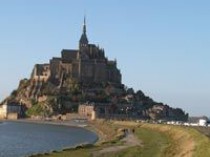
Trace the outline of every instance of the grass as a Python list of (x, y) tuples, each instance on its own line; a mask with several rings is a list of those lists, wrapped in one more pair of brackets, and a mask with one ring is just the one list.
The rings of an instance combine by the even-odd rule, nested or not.
[[(209, 137), (202, 133), (201, 135), (200, 131), (196, 131), (198, 130), (196, 129), (191, 128), (190, 131), (191, 134), (193, 135), (196, 142), (195, 149), (195, 154), (194, 152), (193, 157), (209, 157), (210, 155), (210, 141)], [(206, 128), (201, 129), (206, 131), (205, 132), (210, 129), (207, 128), (205, 129)]]
[(162, 125), (151, 125), (147, 124), (143, 127), (146, 127), (154, 130), (163, 132), (166, 135), (171, 139), (170, 144), (164, 152), (163, 156), (172, 157), (176, 156), (177, 157), (209, 157), (210, 155), (210, 139), (204, 134), (195, 129), (196, 128), (178, 126)]
[(157, 157), (161, 157), (166, 147), (168, 147), (170, 139), (164, 134), (160, 132), (158, 132), (145, 128), (137, 128), (135, 132), (136, 136), (141, 140), (143, 141), (143, 147), (139, 146), (129, 148), (120, 152), (107, 154), (110, 157), (153, 157), (153, 156)]
[(48, 154), (42, 154), (31, 156), (32, 157), (91, 157), (91, 151), (89, 149), (83, 148), (85, 149), (79, 149), (75, 150), (77, 149), (73, 150), (68, 150), (60, 152), (55, 152)]

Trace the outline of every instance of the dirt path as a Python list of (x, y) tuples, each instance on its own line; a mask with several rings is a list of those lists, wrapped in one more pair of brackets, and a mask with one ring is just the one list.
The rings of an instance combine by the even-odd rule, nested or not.
[(129, 128), (126, 132), (125, 130), (125, 137), (122, 139), (121, 140), (123, 143), (123, 145), (111, 146), (104, 148), (98, 151), (93, 152), (93, 156), (96, 157), (97, 157), (103, 154), (113, 152), (118, 152), (124, 149), (135, 146), (142, 146), (142, 142), (136, 137), (130, 129)]

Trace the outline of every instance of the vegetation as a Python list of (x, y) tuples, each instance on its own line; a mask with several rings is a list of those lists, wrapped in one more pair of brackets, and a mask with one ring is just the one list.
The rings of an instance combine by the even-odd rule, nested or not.
[[(55, 152), (49, 155), (39, 155), (35, 157), (63, 157), (67, 156), (88, 157), (92, 157), (94, 153), (104, 148), (117, 145), (123, 145), (122, 142), (119, 142), (119, 136), (118, 132), (120, 128), (135, 128), (135, 134), (142, 142), (142, 146), (136, 146), (125, 149), (119, 152), (112, 152), (99, 155), (102, 157), (108, 156), (113, 157), (166, 157), (164, 156), (171, 157), (177, 156), (188, 157), (208, 157), (210, 153), (210, 149), (209, 147), (210, 143), (210, 139), (193, 128), (187, 127), (172, 126), (168, 125), (156, 124), (141, 124), (130, 122), (107, 122), (103, 121), (92, 124), (99, 134), (103, 135), (101, 141), (94, 146), (81, 147), (73, 149), (67, 149), (61, 152)], [(110, 130), (111, 134), (107, 134)], [(102, 130), (105, 129), (105, 131)]]
[[(47, 81), (31, 79), (24, 79), (20, 81), (18, 89), (13, 91), (10, 96), (7, 100), (8, 103), (14, 102), (18, 103), (21, 101), (28, 108), (35, 105), (31, 101), (31, 99), (35, 99), (36, 102), (45, 102), (45, 106), (49, 107), (42, 107), (42, 109), (46, 108), (52, 108), (53, 114), (64, 114), (68, 112), (77, 112), (78, 104), (87, 102), (100, 103), (115, 104), (116, 108), (111, 112), (115, 114), (126, 114), (131, 118), (137, 117), (140, 118), (156, 120), (179, 120), (183, 121), (187, 120), (188, 116), (182, 109), (175, 109), (168, 106), (162, 103), (158, 103), (146, 95), (140, 90), (136, 92), (131, 88), (127, 88), (127, 87), (121, 84), (113, 84), (109, 82), (95, 83), (83, 83), (73, 79), (71, 76), (65, 75), (61, 81), (56, 83), (55, 84), (54, 80), (49, 80)], [(39, 108), (36, 106), (28, 113), (39, 113), (35, 108)], [(129, 106), (128, 108), (122, 106), (126, 105)], [(119, 105), (124, 103), (125, 105)]]
[(38, 104), (35, 104), (30, 108), (26, 111), (26, 115), (29, 117), (34, 116), (48, 116), (50, 114), (50, 110), (45, 106), (41, 103), (36, 103)]
[(41, 94), (44, 95), (50, 95), (51, 96), (58, 95), (59, 92), (55, 85), (50, 82), (46, 82), (45, 84), (44, 82), (42, 89), (41, 90)]
[[(154, 157), (152, 156), (159, 157), (163, 157), (164, 155), (164, 151), (168, 146), (170, 142), (170, 139), (164, 134), (160, 132), (158, 132), (145, 128), (138, 128), (137, 130), (136, 128), (136, 133), (135, 133), (138, 138), (143, 141), (143, 147), (139, 147), (139, 146), (129, 148), (120, 152), (112, 153), (108, 154), (109, 157)], [(103, 155), (101, 156), (107, 156), (107, 154)]]
[(165, 134), (170, 139), (169, 144), (163, 152), (162, 156), (164, 157), (165, 156), (169, 157), (180, 156), (186, 157), (190, 156), (195, 157), (209, 157), (210, 151), (210, 146), (209, 148), (210, 143), (210, 139), (206, 136), (203, 134), (202, 134), (193, 128), (188, 127), (176, 126), (164, 125), (144, 124), (142, 127), (154, 130), (155, 131), (161, 132)]
[[(210, 133), (210, 129), (205, 127), (193, 127), (195, 128), (190, 128), (190, 131), (191, 133), (194, 137), (196, 142), (195, 149), (195, 154), (194, 152), (193, 157), (209, 157), (210, 151), (210, 146), (209, 148), (210, 142), (209, 137)], [(197, 130), (199, 131), (194, 131)]]
[(50, 153), (46, 153), (42, 155), (43, 154), (33, 155), (30, 157), (91, 157), (90, 150), (89, 148), (82, 148), (80, 149), (73, 149), (75, 150), (69, 149), (65, 150), (61, 152), (55, 152), (48, 154)]

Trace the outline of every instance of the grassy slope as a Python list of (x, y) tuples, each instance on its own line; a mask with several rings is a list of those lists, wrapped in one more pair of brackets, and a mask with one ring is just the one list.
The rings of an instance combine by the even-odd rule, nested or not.
[(209, 157), (210, 155), (210, 140), (208, 137), (194, 129), (189, 127), (172, 126), (166, 125), (158, 125), (144, 124), (142, 127), (151, 129), (155, 131), (164, 133), (167, 137), (168, 136), (170, 140), (170, 144), (166, 147), (165, 151), (163, 151), (162, 156), (173, 157)]
[(51, 154), (47, 155), (38, 155), (34, 157), (91, 157), (91, 154), (89, 149), (79, 149), (77, 150), (68, 150), (60, 152), (55, 153), (57, 152), (55, 152)]
[(128, 156), (132, 156), (153, 157), (166, 157), (164, 156), (171, 157), (209, 157), (210, 155), (210, 139), (206, 136), (200, 133), (196, 130), (192, 128), (187, 127), (173, 126), (168, 125), (146, 124), (141, 124), (137, 126), (138, 124), (130, 122), (117, 122), (114, 124), (119, 125), (123, 125), (131, 127), (137, 127), (136, 131), (136, 135), (142, 140), (144, 144), (144, 148), (130, 148), (122, 152), (112, 154), (113, 157), (116, 156), (124, 157)]
[(58, 153), (53, 153), (49, 155), (41, 155), (36, 157), (67, 157), (75, 157), (73, 156), (80, 157), (92, 157), (92, 152), (111, 145), (115, 142), (107, 142), (107, 140), (116, 139), (117, 133), (117, 129), (122, 128), (128, 127), (135, 128), (135, 135), (143, 142), (143, 147), (138, 146), (126, 149), (126, 150), (116, 153), (111, 153), (102, 155), (102, 156), (119, 157), (179, 157), (209, 157), (210, 151), (210, 140), (204, 135), (192, 128), (186, 128), (175, 126), (164, 125), (150, 124), (141, 124), (126, 122), (116, 122), (112, 123), (108, 122), (104, 122), (95, 124), (94, 125), (98, 127), (101, 134), (104, 134), (103, 142), (99, 144), (95, 147), (83, 149), (69, 150)]
[(210, 155), (210, 139), (206, 136), (203, 134), (202, 134), (194, 129), (191, 128), (190, 131), (192, 135), (193, 135), (196, 142), (195, 149), (195, 154), (194, 152), (193, 157), (209, 157)]
[[(153, 131), (149, 129), (143, 128), (138, 128), (137, 130), (136, 128), (135, 134), (141, 139), (143, 143), (143, 147), (135, 146), (137, 147), (132, 147), (120, 152), (108, 154), (109, 157), (153, 157), (153, 156), (157, 157), (161, 157), (163, 152), (168, 145), (169, 144), (169, 140), (167, 136), (166, 136), (162, 133)], [(107, 154), (103, 156), (107, 156)]]
[(171, 157), (177, 156), (177, 157), (181, 156), (185, 157), (185, 156), (189, 157), (192, 156), (194, 149), (194, 143), (195, 145), (193, 138), (189, 133), (189, 132), (184, 129), (180, 127), (171, 126), (167, 125), (156, 125), (144, 124), (142, 127), (150, 129), (154, 131), (163, 133), (166, 136), (171, 140), (162, 152), (160, 156), (164, 156)]

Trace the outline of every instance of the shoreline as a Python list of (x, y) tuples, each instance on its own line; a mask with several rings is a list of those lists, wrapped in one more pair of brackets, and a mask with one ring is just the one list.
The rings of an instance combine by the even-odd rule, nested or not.
[[(106, 147), (112, 147), (111, 145), (118, 142), (124, 138), (125, 138), (125, 135), (123, 131), (121, 126), (116, 127), (117, 125), (113, 127), (112, 126), (113, 122), (100, 119), (101, 120), (91, 121), (81, 121), (67, 120), (63, 121), (57, 120), (53, 120), (47, 121), (49, 120), (32, 119), (28, 118), (30, 119), (7, 120), (2, 121), (5, 122), (11, 122), (30, 123), (48, 125), (67, 126), (72, 127), (76, 127), (80, 128), (85, 129), (95, 134), (97, 138), (92, 142), (87, 142), (76, 144), (73, 146), (67, 146), (60, 149), (54, 149), (47, 151), (39, 152), (28, 155), (27, 157), (41, 157), (47, 155), (47, 156), (51, 154), (58, 153), (62, 153), (60, 154), (70, 151), (77, 151), (81, 149), (87, 150), (92, 149), (99, 147), (101, 148)], [(94, 153), (95, 155), (95, 152), (91, 152)]]
[(96, 127), (89, 122), (88, 121), (84, 122), (75, 122), (72, 120), (66, 120), (62, 121), (56, 120), (49, 120), (51, 121), (45, 120), (40, 120), (32, 119), (28, 118), (28, 119), (9, 120), (5, 120), (1, 122), (7, 121), (14, 122), (32, 123), (38, 124), (49, 125), (63, 126), (74, 127), (82, 128), (92, 132), (93, 133), (97, 136), (97, 139), (95, 143), (93, 144), (96, 144), (99, 140), (100, 139), (104, 138), (100, 136), (104, 136), (99, 133), (99, 132)]
[(63, 121), (57, 120), (46, 120), (34, 119), (26, 118), (28, 119), (24, 119), (10, 120), (4, 120), (1, 122), (8, 122), (6, 121), (17, 122), (31, 123), (42, 124), (55, 125), (62, 126), (66, 126), (77, 127), (84, 128), (88, 126), (88, 123), (82, 123), (76, 122), (72, 120), (68, 120), (67, 122), (67, 120)]
[[(87, 152), (93, 155), (95, 157), (98, 151), (96, 148), (105, 149), (106, 152), (106, 149), (104, 148), (110, 147), (116, 146), (113, 148), (117, 149), (124, 149), (128, 147), (129, 146), (121, 146), (117, 145), (117, 146), (114, 145), (119, 142), (126, 138), (126, 134), (122, 131), (124, 130), (118, 128), (117, 130), (109, 127), (110, 123), (105, 120), (100, 119), (100, 120), (91, 121), (87, 121), (87, 126), (85, 127), (84, 128), (96, 134), (98, 138), (97, 139), (94, 143), (83, 143), (76, 145), (72, 147), (65, 147), (58, 151), (54, 150), (52, 150), (49, 152), (33, 154), (27, 157), (43, 157), (52, 155), (56, 153), (61, 154), (65, 154), (65, 152), (77, 152), (83, 150), (83, 151), (87, 151), (91, 150), (91, 153), (89, 152)], [(106, 127), (107, 129), (103, 128)], [(102, 124), (102, 128), (101, 126)], [(114, 131), (114, 135), (113, 133)]]
[(47, 125), (52, 125), (63, 126), (76, 127), (85, 129), (92, 132), (93, 133), (97, 136), (97, 140), (92, 144), (96, 145), (99, 144), (105, 141), (107, 141), (107, 135), (102, 132), (95, 124), (94, 126), (94, 122), (87, 121), (83, 122), (76, 122), (73, 120), (63, 120), (65, 121), (59, 120), (47, 120), (35, 119), (27, 118), (25, 119), (9, 120), (5, 119), (5, 120), (0, 121), (0, 123), (5, 122), (16, 122), (31, 123)]
[(50, 154), (54, 152), (58, 152), (68, 150), (75, 149), (79, 148), (84, 147), (95, 145), (101, 140), (99, 139), (103, 139), (99, 133), (96, 128), (87, 121), (88, 122), (76, 122), (72, 120), (67, 120), (63, 121), (57, 120), (41, 120), (27, 118), (27, 119), (8, 120), (2, 120), (1, 119), (0, 124), (6, 122), (10, 122), (27, 123), (31, 123), (43, 125), (49, 125), (62, 126), (71, 127), (75, 127), (87, 130), (93, 133), (97, 136), (97, 139), (93, 142), (88, 142), (77, 144), (71, 147), (64, 147), (59, 150), (54, 150), (43, 152), (39, 152), (32, 154), (31, 154), (26, 157), (34, 157), (38, 156), (42, 154)]

